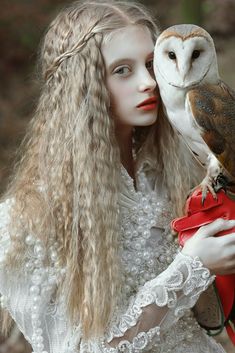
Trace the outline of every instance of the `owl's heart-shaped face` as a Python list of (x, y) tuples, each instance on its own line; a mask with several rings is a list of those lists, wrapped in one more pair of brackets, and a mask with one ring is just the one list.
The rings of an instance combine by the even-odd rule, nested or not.
[(191, 26), (194, 30), (183, 33), (183, 30), (188, 30), (187, 25), (177, 25), (163, 32), (158, 39), (155, 47), (154, 58), (154, 68), (156, 77), (159, 82), (163, 80), (168, 84), (180, 88), (187, 88), (192, 87), (206, 80), (210, 81), (213, 76), (218, 76), (217, 69), (216, 55), (213, 42), (206, 31), (200, 32), (197, 26)]

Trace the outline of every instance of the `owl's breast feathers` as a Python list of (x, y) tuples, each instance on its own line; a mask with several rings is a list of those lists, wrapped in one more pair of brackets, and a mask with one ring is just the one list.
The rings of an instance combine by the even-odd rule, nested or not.
[(211, 84), (204, 84), (192, 89), (188, 93), (188, 99), (193, 116), (201, 130), (201, 136), (211, 150), (229, 174), (235, 178), (235, 92), (220, 80), (217, 85)]

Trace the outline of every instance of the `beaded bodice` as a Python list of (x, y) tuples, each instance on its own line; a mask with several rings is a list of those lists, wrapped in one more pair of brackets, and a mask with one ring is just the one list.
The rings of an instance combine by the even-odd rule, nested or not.
[(121, 229), (122, 253), (123, 270), (125, 275), (125, 288), (127, 296), (135, 293), (146, 281), (150, 280), (167, 268), (173, 259), (173, 254), (177, 252), (178, 246), (173, 240), (170, 230), (170, 222), (172, 218), (171, 206), (166, 194), (159, 197), (156, 192), (152, 187), (143, 171), (138, 172), (136, 180), (138, 191), (135, 189), (133, 181), (124, 168), (121, 169), (122, 180), (122, 184), (120, 196), (120, 207)]

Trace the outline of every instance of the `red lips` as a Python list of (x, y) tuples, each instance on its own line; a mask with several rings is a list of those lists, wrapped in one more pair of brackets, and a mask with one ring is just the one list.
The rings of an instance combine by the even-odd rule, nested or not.
[(145, 100), (139, 104), (138, 103), (137, 108), (140, 108), (142, 110), (151, 110), (156, 109), (157, 105), (157, 97), (155, 96), (153, 97), (151, 97)]

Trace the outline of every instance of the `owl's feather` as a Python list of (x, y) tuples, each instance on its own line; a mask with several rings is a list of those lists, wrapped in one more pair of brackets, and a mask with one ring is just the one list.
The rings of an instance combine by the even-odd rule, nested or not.
[(235, 92), (224, 83), (221, 80), (217, 85), (209, 84), (200, 85), (190, 90), (187, 94), (192, 113), (197, 123), (201, 129), (201, 135), (203, 139), (228, 173), (235, 178)]

